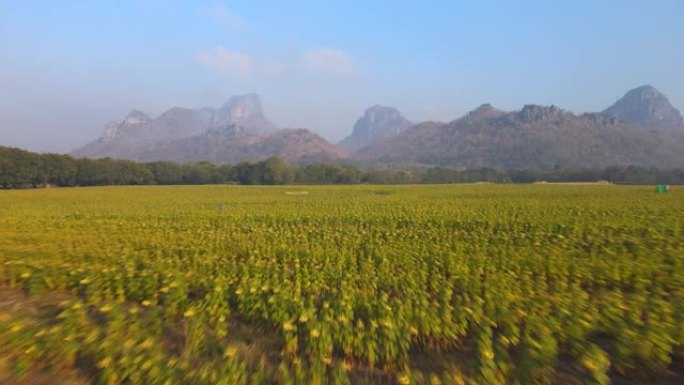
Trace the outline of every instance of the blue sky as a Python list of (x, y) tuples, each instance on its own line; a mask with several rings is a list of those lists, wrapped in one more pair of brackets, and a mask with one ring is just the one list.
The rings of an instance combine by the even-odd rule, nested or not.
[(0, 143), (41, 151), (68, 151), (99, 136), (106, 121), (120, 121), (132, 107), (156, 116), (172, 106), (219, 106), (231, 95), (253, 92), (261, 94), (267, 116), (281, 127), (306, 127), (335, 142), (348, 134), (365, 108), (375, 104), (396, 106), (411, 120), (451, 120), (486, 102), (507, 110), (519, 109), (523, 104), (554, 104), (576, 112), (603, 110), (631, 88), (650, 83), (667, 95), (676, 107), (684, 110), (684, 0), (468, 1), (199, 1), (149, 0), (127, 1), (28, 1), (0, 0)]

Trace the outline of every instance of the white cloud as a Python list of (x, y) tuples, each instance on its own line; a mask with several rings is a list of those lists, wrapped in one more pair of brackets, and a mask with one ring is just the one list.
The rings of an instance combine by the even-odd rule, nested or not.
[(202, 65), (224, 74), (244, 77), (254, 75), (264, 75), (275, 76), (298, 70), (311, 70), (344, 74), (352, 73), (353, 68), (352, 63), (348, 56), (338, 49), (324, 48), (304, 52), (289, 58), (285, 56), (277, 57), (257, 57), (246, 53), (234, 51), (218, 45), (213, 51), (200, 52), (196, 57), (197, 61)]
[(218, 46), (211, 52), (203, 52), (197, 55), (197, 60), (203, 65), (223, 73), (240, 76), (247, 76), (255, 70), (256, 62), (254, 58), (247, 54), (239, 52), (231, 51), (222, 46)]
[(272, 59), (264, 59), (259, 62), (259, 70), (263, 72), (268, 75), (279, 75), (285, 72), (287, 67), (286, 63), (282, 60)]
[(215, 19), (224, 24), (228, 27), (232, 29), (240, 29), (244, 27), (245, 23), (241, 17), (235, 13), (229, 10), (223, 5), (216, 5), (210, 12), (210, 16)]
[(303, 54), (302, 63), (306, 68), (333, 72), (344, 74), (350, 73), (352, 70), (352, 60), (342, 51), (337, 49), (324, 47), (319, 49), (307, 51)]

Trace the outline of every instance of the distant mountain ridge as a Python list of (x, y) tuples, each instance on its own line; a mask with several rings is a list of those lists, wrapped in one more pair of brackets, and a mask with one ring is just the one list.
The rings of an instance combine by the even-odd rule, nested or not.
[(615, 165), (634, 165), (651, 167), (684, 167), (684, 126), (680, 112), (672, 106), (667, 98), (652, 86), (646, 85), (629, 91), (612, 106), (600, 113), (573, 114), (555, 106), (526, 105), (520, 111), (504, 112), (488, 104), (484, 104), (460, 118), (448, 123), (426, 122), (412, 126), (395, 135), (357, 150), (354, 157), (366, 163), (386, 165), (408, 164), (419, 165), (439, 165), (460, 168), (492, 167), (505, 169), (518, 168), (550, 169), (557, 166), (604, 167)]
[(144, 113), (135, 109), (131, 110), (121, 123), (111, 122), (106, 125), (102, 139), (108, 141), (120, 138), (142, 140), (156, 140), (175, 139), (194, 136), (211, 129), (218, 129), (234, 124), (239, 124), (255, 135), (271, 133), (277, 130), (276, 126), (265, 118), (261, 105), (260, 97), (254, 93), (232, 97), (219, 109), (208, 107), (195, 110), (181, 107), (173, 107), (155, 119), (150, 118)]
[(651, 167), (684, 167), (684, 122), (680, 112), (671, 105), (667, 97), (651, 86), (646, 85), (629, 91), (613, 105), (602, 112), (574, 114), (555, 106), (526, 105), (518, 111), (507, 112), (485, 103), (460, 118), (447, 123), (435, 122), (411, 123), (396, 108), (376, 105), (368, 108), (356, 122), (350, 135), (334, 146), (307, 129), (280, 130), (264, 116), (259, 95), (253, 94), (231, 97), (220, 109), (206, 108), (195, 110), (175, 107), (154, 119), (134, 109), (119, 123), (108, 123), (101, 138), (73, 152), (77, 156), (124, 158), (141, 161), (168, 160), (182, 162), (206, 160), (216, 163), (234, 163), (244, 160), (262, 160), (270, 156), (278, 156), (292, 163), (322, 162), (346, 159), (362, 164), (389, 165), (439, 165), (460, 168), (494, 167), (498, 168), (549, 169), (560, 166), (601, 167), (616, 165), (633, 165)]
[(344, 153), (313, 132), (304, 129), (290, 130), (280, 130), (264, 116), (260, 97), (254, 93), (232, 97), (219, 109), (208, 107), (197, 109), (174, 107), (153, 119), (142, 112), (134, 109), (119, 123), (106, 124), (103, 134), (99, 139), (73, 151), (72, 155), (90, 157), (108, 157), (141, 161), (167, 160), (176, 162), (209, 161), (216, 163), (234, 163), (245, 160), (260, 160), (273, 156), (278, 156), (293, 163), (316, 161), (334, 160), (345, 157)]

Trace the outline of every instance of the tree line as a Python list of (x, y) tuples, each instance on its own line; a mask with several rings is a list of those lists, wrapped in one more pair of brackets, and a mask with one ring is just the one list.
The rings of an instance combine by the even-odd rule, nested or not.
[(295, 167), (276, 157), (257, 162), (243, 162), (233, 165), (217, 165), (207, 162), (180, 164), (164, 161), (142, 163), (128, 160), (76, 158), (61, 154), (41, 154), (14, 148), (0, 146), (0, 187), (5, 189), (56, 186), (62, 187), (77, 186), (125, 185), (218, 184), (270, 185), (283, 184), (349, 184), (468, 183), (481, 182), (502, 183), (565, 182), (588, 182), (605, 181), (613, 183), (648, 184), (662, 183), (671, 184), (684, 184), (684, 169), (661, 169), (632, 166), (616, 166), (599, 169), (587, 168), (557, 167), (551, 170), (500, 170), (492, 168), (461, 170), (445, 167), (437, 167), (402, 169), (383, 168), (379, 169), (364, 169), (348, 164), (314, 164)]

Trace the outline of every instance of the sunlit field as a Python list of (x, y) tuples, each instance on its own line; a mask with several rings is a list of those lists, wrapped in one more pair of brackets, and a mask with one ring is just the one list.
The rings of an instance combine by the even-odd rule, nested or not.
[(0, 191), (0, 384), (10, 384), (590, 384), (681, 383), (684, 349), (684, 187), (657, 195), (653, 186), (549, 185), (514, 186), (486, 185), (418, 186), (313, 186), (261, 187), (223, 186), (68, 188)]

